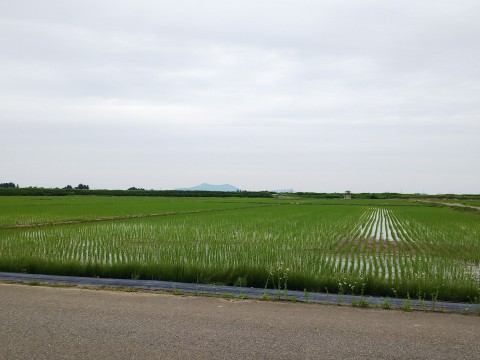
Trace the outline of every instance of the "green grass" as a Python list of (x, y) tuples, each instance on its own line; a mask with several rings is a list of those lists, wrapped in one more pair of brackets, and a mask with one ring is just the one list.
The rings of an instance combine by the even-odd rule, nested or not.
[[(50, 274), (152, 279), (248, 286), (275, 288), (285, 294), (287, 290), (326, 291), (334, 293), (404, 297), (408, 294), (421, 294), (424, 299), (467, 301), (480, 298), (480, 217), (475, 214), (456, 212), (451, 209), (393, 200), (342, 200), (278, 199), (153, 198), (73, 197), (0, 197), (0, 240), (0, 270)], [(94, 222), (98, 218), (159, 214), (159, 216)], [(5, 226), (44, 223), (51, 225), (26, 228), (5, 228)], [(80, 219), (84, 223), (58, 224)]]
[(266, 199), (259, 201), (255, 199), (231, 198), (226, 199), (170, 198), (130, 197), (112, 197), (82, 196), (50, 197), (45, 196), (27, 197), (0, 197), (0, 227), (30, 224), (40, 224), (67, 221), (90, 220), (104, 217), (129, 216), (152, 214), (165, 214), (195, 211), (203, 211), (233, 209), (243, 207), (252, 207), (271, 204), (281, 204), (282, 200)]

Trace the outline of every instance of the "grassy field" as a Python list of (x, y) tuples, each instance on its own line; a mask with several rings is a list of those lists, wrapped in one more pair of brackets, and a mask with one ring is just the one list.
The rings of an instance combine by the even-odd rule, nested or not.
[(0, 197), (0, 270), (51, 274), (156, 279), (302, 290), (414, 298), (478, 302), (480, 298), (480, 215), (421, 203), (390, 200), (315, 200), (288, 198), (284, 199), (113, 197), (67, 197)]

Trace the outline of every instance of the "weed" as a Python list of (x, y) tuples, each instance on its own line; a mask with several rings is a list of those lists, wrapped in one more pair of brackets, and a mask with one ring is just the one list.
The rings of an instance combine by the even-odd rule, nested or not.
[(138, 292), (138, 289), (137, 288), (127, 287), (119, 287), (115, 289), (118, 291), (127, 292), (131, 293), (134, 292)]
[(309, 294), (306, 288), (304, 290), (304, 299), (306, 303), (310, 303), (309, 296)]
[(0, 280), (0, 283), (5, 284), (16, 284), (17, 282), (18, 281), (10, 280)]
[(184, 295), (185, 293), (184, 291), (176, 289), (177, 288), (173, 287), (172, 292), (172, 294), (177, 295)]
[(244, 277), (238, 277), (236, 281), (234, 282), (234, 286), (239, 287), (246, 287), (248, 283), (247, 284), (247, 279)]
[(384, 299), (381, 304), (381, 308), (386, 309), (391, 309), (392, 307), (389, 301), (388, 297)]
[(262, 299), (266, 299), (269, 298), (268, 291), (265, 287), (263, 294), (260, 298)]
[(424, 299), (426, 294), (420, 290), (420, 285), (417, 292), (417, 298), (419, 303), (420, 303), (422, 310), (422, 311), (426, 311), (427, 309), (426, 304)]
[(286, 299), (288, 299), (289, 295), (288, 294), (288, 273), (289, 269), (287, 268), (285, 272), (283, 274), (283, 279), (284, 289), (283, 287), (284, 297)]
[(410, 297), (408, 291), (407, 294), (405, 301), (404, 300), (403, 310), (408, 312), (411, 311), (411, 302)]
[(395, 288), (391, 288), (392, 291), (396, 299), (398, 299), (398, 294)]
[(354, 307), (358, 307), (359, 305), (358, 301), (355, 299), (353, 299), (351, 303), (351, 306)]
[(438, 297), (439, 289), (439, 287), (437, 287), (435, 292), (431, 293), (431, 310), (434, 311), (435, 311), (436, 306)]
[(63, 283), (49, 283), (48, 287), (65, 288), (75, 287), (77, 286), (73, 284)]
[(135, 272), (136, 273), (132, 273), (131, 278), (133, 280), (139, 280), (141, 277), (139, 273)]
[(264, 301), (271, 301), (275, 300), (275, 297), (269, 296), (267, 292), (263, 292), (265, 293), (263, 295), (259, 297), (259, 300)]
[(425, 300), (421, 299), (418, 299), (418, 301), (421, 307), (422, 311), (427, 311), (427, 308)]
[(346, 290), (347, 283), (345, 282), (339, 282), (338, 285), (338, 298), (337, 296), (338, 301), (338, 305), (341, 305), (343, 302), (343, 300)]
[(244, 291), (240, 291), (240, 293), (237, 298), (242, 299), (246, 299), (249, 297), (242, 292)]
[[(366, 283), (362, 283), (361, 291), (360, 295), (363, 296), (365, 292)], [(363, 280), (363, 279), (364, 278), (360, 279)]]
[(30, 281), (24, 282), (28, 285), (33, 286), (41, 286), (45, 284), (46, 283), (43, 283), (39, 281), (33, 280), (34, 281)]
[(265, 286), (265, 291), (267, 291), (269, 282), (271, 278), (273, 287), (276, 291), (276, 298), (279, 299), (281, 298), (281, 293), (283, 290), (284, 299), (288, 299), (288, 276), (289, 268), (284, 268), (282, 262), (278, 262), (276, 269), (267, 269), (268, 275)]
[(359, 306), (363, 308), (368, 308), (370, 306), (368, 301), (364, 299), (360, 299), (359, 302)]

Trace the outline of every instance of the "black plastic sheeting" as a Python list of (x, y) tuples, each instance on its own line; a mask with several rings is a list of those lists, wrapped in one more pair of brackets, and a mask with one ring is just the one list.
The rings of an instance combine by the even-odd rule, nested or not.
[(398, 309), (427, 310), (480, 313), (480, 304), (460, 303), (438, 301), (434, 303), (430, 301), (421, 301), (414, 299), (387, 298), (367, 296), (318, 293), (288, 290), (287, 292), (282, 290), (227, 286), (163, 281), (103, 278), (81, 277), (34, 274), (0, 272), (0, 280), (20, 282), (31, 282), (51, 284), (69, 284), (78, 286), (111, 287), (120, 287), (153, 290), (176, 291), (193, 294), (230, 295), (236, 297), (244, 297), (256, 299), (266, 296), (277, 299), (304, 302), (349, 305), (355, 304), (381, 307), (388, 303), (391, 308)]

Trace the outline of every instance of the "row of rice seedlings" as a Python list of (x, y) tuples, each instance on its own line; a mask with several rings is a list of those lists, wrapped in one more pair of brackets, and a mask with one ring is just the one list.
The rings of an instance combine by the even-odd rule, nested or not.
[(407, 229), (409, 225), (405, 220), (399, 218), (397, 214), (392, 211), (389, 215), (392, 224), (395, 230), (396, 236), (398, 240), (398, 244), (402, 246), (404, 250), (411, 254), (413, 254), (420, 250), (415, 239), (411, 237)]
[(411, 244), (411, 239), (404, 236), (402, 231), (404, 226), (398, 221), (398, 219), (392, 211), (388, 213), (389, 224), (391, 229), (392, 239), (401, 253), (405, 253), (412, 254), (414, 251), (413, 247)]
[[(434, 226), (425, 223), (421, 223), (416, 219), (410, 223), (418, 237), (422, 236), (422, 241), (417, 243), (430, 244), (426, 247), (422, 248), (423, 252), (429, 254), (429, 259), (425, 260), (422, 265), (423, 269), (416, 263), (416, 270), (424, 273), (423, 277), (428, 277), (429, 274), (433, 274), (441, 281), (443, 280), (452, 282), (456, 284), (469, 283), (468, 287), (473, 285), (480, 279), (473, 277), (467, 266), (464, 266), (465, 262), (471, 252), (472, 247), (478, 249), (479, 241), (479, 237), (471, 237), (463, 231), (459, 228), (455, 229), (452, 223), (448, 224), (444, 220), (440, 222), (435, 221), (438, 217), (432, 216)], [(475, 218), (473, 224), (467, 227), (460, 222), (455, 222), (455, 227), (464, 227), (464, 231), (470, 228), (478, 228), (478, 218)], [(478, 252), (473, 251), (474, 257), (478, 256)], [(469, 241), (464, 241), (466, 237)], [(470, 244), (470, 248), (466, 245), (466, 244)], [(457, 290), (464, 293), (461, 289)]]
[[(46, 235), (45, 229), (22, 231), (17, 238), (6, 241), (1, 244), (17, 243), (16, 255), (20, 257), (29, 256), (49, 257), (50, 259), (83, 263), (93, 263), (103, 265), (125, 264), (134, 261), (163, 261), (193, 263), (209, 266), (217, 262), (228, 263), (236, 267), (246, 255), (250, 265), (265, 267), (266, 263), (272, 263), (285, 254), (290, 254), (292, 249), (308, 249), (313, 247), (309, 240), (314, 240), (317, 244), (329, 244), (324, 238), (332, 238), (332, 233), (327, 232), (323, 238), (318, 234), (307, 234), (301, 233), (297, 236), (288, 231), (287, 244), (279, 242), (279, 234), (286, 233), (281, 228), (279, 232), (248, 230), (248, 239), (241, 238), (242, 231), (237, 227), (230, 242), (225, 240), (230, 235), (222, 233), (219, 238), (218, 229), (214, 230), (208, 226), (199, 228), (198, 226), (186, 228), (183, 224), (175, 221), (170, 227), (168, 223), (162, 225), (163, 235), (157, 227), (154, 232), (144, 224), (126, 229), (123, 223), (101, 224), (50, 229)], [(303, 268), (309, 257), (304, 255), (288, 262), (299, 269)], [(190, 242), (184, 246), (179, 246), (182, 241), (191, 236), (198, 242), (193, 251)], [(28, 252), (23, 253), (17, 249), (23, 240), (31, 246), (25, 246)], [(45, 245), (51, 238), (55, 239), (53, 248), (47, 249)], [(323, 252), (321, 248), (315, 253), (310, 252), (315, 259)], [(206, 241), (205, 248), (198, 245), (199, 241)], [(327, 225), (320, 228), (321, 231), (328, 229)], [(9, 251), (4, 246), (2, 254)], [(280, 222), (273, 225), (278, 228)], [(307, 244), (301, 244), (306, 238)], [(234, 243), (237, 238), (241, 243)], [(137, 256), (140, 249), (142, 256)], [(119, 252), (118, 248), (125, 250)]]
[[(460, 280), (468, 278), (468, 273), (457, 267), (453, 267), (449, 261), (435, 262), (436, 266), (430, 266), (436, 260), (431, 256), (425, 255), (426, 248), (420, 244), (425, 242), (414, 241), (409, 234), (409, 231), (402, 229), (406, 226), (411, 224), (406, 221), (400, 221), (391, 210), (375, 210), (373, 215), (370, 211), (369, 216), (365, 217), (370, 234), (374, 234), (379, 242), (378, 248), (380, 255), (371, 257), (373, 260), (368, 263), (364, 260), (364, 268), (374, 269), (373, 276), (377, 278), (402, 280), (402, 278), (409, 283), (413, 279), (418, 282), (418, 279), (415, 278), (416, 274), (421, 273), (423, 278), (429, 277), (430, 281), (435, 279), (439, 276), (447, 280)], [(410, 249), (415, 251), (415, 255), (410, 257), (402, 256), (403, 262), (398, 262), (394, 265), (387, 265), (388, 260), (396, 258), (395, 254), (391, 255), (391, 248), (389, 241), (383, 242), (381, 239), (389, 240), (390, 236), (394, 242), (401, 233), (405, 234), (402, 239), (402, 243), (410, 244)], [(350, 261), (350, 265), (346, 264), (349, 260), (347, 255), (346, 259), (341, 260), (344, 264), (341, 268), (342, 271), (356, 272), (361, 266), (360, 256), (356, 261), (354, 259)], [(355, 254), (359, 246), (359, 241), (355, 246), (350, 248), (350, 254)], [(389, 258), (382, 256), (386, 248), (389, 250)], [(421, 229), (428, 235), (428, 228), (422, 225)], [(371, 229), (373, 228), (372, 223), (375, 223), (376, 229), (374, 233)], [(420, 235), (422, 233), (417, 230), (411, 233)], [(368, 276), (373, 274), (364, 272), (362, 273)], [(415, 243), (419, 243), (417, 247), (411, 246)], [(363, 247), (363, 253), (368, 252)], [(364, 242), (365, 248), (367, 242)], [(382, 234), (379, 238), (378, 234)], [(369, 252), (374, 248), (373, 246)]]
[[(408, 215), (410, 216), (415, 215), (415, 222), (411, 225), (415, 227), (417, 232), (422, 234), (425, 243), (429, 245), (434, 252), (439, 255), (451, 258), (465, 259), (475, 259), (480, 260), (480, 223), (477, 216), (473, 216), (468, 214), (459, 214), (449, 209), (435, 209), (427, 208), (420, 211), (417, 209), (412, 210)], [(441, 211), (443, 216), (431, 216), (432, 210)], [(449, 216), (453, 219), (449, 221)]]
[(104, 217), (127, 216), (136, 216), (148, 214), (168, 214), (192, 211), (205, 211), (235, 209), (243, 207), (269, 206), (283, 204), (280, 202), (273, 203), (273, 199), (265, 199), (260, 202), (252, 202), (240, 201), (246, 199), (231, 199), (222, 201), (207, 199), (162, 198), (152, 197), (124, 197), (120, 198), (108, 197), (88, 197), (66, 196), (64, 197), (0, 197), (0, 226), (8, 226), (40, 224), (70, 221), (87, 221)]
[(352, 231), (349, 235), (349, 237), (353, 239), (357, 238), (362, 237), (365, 231), (365, 230), (373, 217), (373, 212), (374, 212), (372, 208), (368, 208), (367, 210), (362, 213), (356, 224), (352, 229)]
[(374, 215), (373, 222), (371, 228), (371, 232), (369, 236), (370, 237), (376, 239), (378, 239), (377, 233), (378, 235), (379, 219), (379, 213), (378, 209), (375, 209), (374, 211)]
[[(378, 251), (376, 246), (366, 247), (367, 242), (356, 242), (363, 247), (352, 250), (354, 242), (350, 241), (337, 252), (338, 242), (352, 234), (352, 229), (359, 229), (357, 219), (370, 223), (383, 221), (385, 227), (399, 226), (394, 234), (402, 234), (401, 227), (406, 222), (393, 215), (392, 211), (380, 212), (370, 209), (357, 209), (310, 207), (286, 207), (271, 209), (259, 209), (231, 213), (182, 216), (174, 219), (153, 219), (36, 229), (2, 231), (0, 238), (0, 265), (4, 270), (7, 265), (21, 269), (30, 267), (43, 270), (94, 276), (139, 277), (186, 281), (218, 281), (231, 284), (237, 277), (246, 277), (250, 286), (263, 286), (268, 276), (267, 270), (282, 263), (289, 267), (289, 287), (300, 289), (323, 290), (325, 286), (331, 291), (339, 291), (338, 282), (346, 278), (357, 283), (361, 277), (366, 281), (365, 292), (389, 295), (393, 287), (399, 292), (414, 286), (431, 287), (438, 284), (437, 278), (447, 283), (445, 287), (451, 293), (459, 279), (465, 279), (466, 272), (449, 261), (428, 256), (420, 251), (410, 256), (394, 250), (390, 241), (386, 241), (383, 248)], [(468, 288), (472, 283), (465, 280), (462, 285)]]

